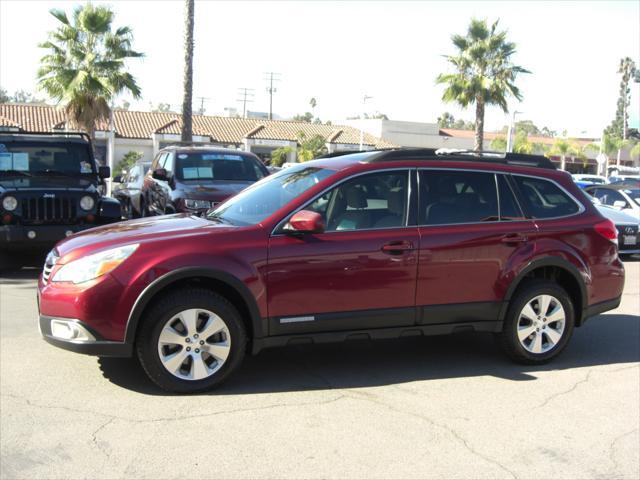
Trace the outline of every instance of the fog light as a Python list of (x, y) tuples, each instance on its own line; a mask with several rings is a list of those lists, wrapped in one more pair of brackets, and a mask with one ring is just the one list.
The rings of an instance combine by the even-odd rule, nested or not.
[(95, 337), (90, 333), (79, 323), (71, 321), (52, 319), (51, 322), (51, 332), (52, 336), (58, 338), (66, 340), (87, 341), (95, 341)]
[(55, 320), (51, 320), (51, 331), (53, 336), (64, 339), (73, 339), (77, 337), (78, 331), (69, 323)]
[(36, 232), (34, 231), (28, 231), (27, 235), (29, 239), (34, 239), (36, 236)]

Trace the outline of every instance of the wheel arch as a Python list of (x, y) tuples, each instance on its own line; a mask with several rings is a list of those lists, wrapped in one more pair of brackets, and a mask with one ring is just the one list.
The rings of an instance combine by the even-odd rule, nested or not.
[(535, 260), (529, 263), (514, 279), (507, 290), (501, 313), (501, 318), (504, 319), (511, 299), (523, 282), (531, 278), (542, 278), (555, 281), (566, 290), (573, 301), (576, 318), (576, 326), (580, 326), (583, 323), (588, 304), (588, 292), (584, 277), (588, 277), (588, 273), (584, 272), (567, 260), (557, 257), (543, 257)]
[(140, 321), (153, 298), (167, 290), (196, 284), (213, 290), (222, 295), (236, 306), (245, 324), (249, 341), (265, 336), (266, 329), (262, 322), (258, 306), (250, 290), (236, 277), (226, 272), (217, 270), (199, 267), (187, 267), (172, 271), (158, 278), (146, 287), (136, 300), (127, 321), (125, 337), (125, 344), (134, 345)]

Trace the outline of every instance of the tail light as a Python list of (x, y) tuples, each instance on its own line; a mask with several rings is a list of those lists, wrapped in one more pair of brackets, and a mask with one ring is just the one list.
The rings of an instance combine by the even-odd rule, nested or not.
[(594, 228), (596, 232), (606, 239), (618, 244), (618, 232), (614, 224), (611, 220), (607, 219), (600, 222), (594, 225)]

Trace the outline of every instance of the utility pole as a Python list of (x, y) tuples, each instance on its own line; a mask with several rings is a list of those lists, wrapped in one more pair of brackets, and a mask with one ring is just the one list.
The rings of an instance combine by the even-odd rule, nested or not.
[(265, 79), (268, 83), (266, 90), (270, 97), (269, 110), (269, 120), (273, 120), (273, 104), (272, 106), (273, 95), (277, 90), (273, 85), (274, 81), (281, 81), (277, 77), (281, 74), (274, 72), (266, 72), (265, 75), (266, 75)]
[(241, 98), (236, 101), (242, 102), (243, 106), (243, 113), (242, 117), (246, 119), (246, 106), (247, 102), (253, 102), (253, 98), (249, 98), (254, 96), (254, 89), (243, 87), (238, 89), (238, 93)]
[(512, 138), (513, 134), (513, 132), (515, 129), (515, 116), (524, 112), (513, 110), (511, 121), (508, 128), (507, 137), (506, 153), (511, 153), (513, 149), (513, 143), (514, 143)]
[(204, 110), (204, 105), (205, 101), (207, 101), (211, 99), (208, 97), (196, 97), (197, 100), (201, 100), (200, 101), (199, 115), (204, 115), (205, 109)]

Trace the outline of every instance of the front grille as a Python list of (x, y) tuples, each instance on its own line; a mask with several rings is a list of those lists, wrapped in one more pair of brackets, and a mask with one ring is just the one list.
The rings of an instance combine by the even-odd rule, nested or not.
[(22, 219), (24, 223), (70, 223), (76, 220), (77, 214), (77, 203), (75, 199), (71, 197), (64, 197), (46, 198), (42, 197), (40, 198), (27, 198), (22, 200)]

